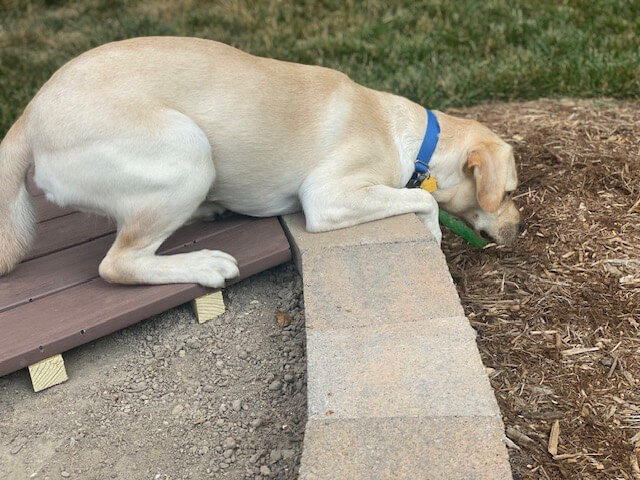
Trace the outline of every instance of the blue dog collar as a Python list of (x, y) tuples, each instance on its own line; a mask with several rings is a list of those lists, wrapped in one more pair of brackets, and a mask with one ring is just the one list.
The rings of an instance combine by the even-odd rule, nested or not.
[(415, 173), (420, 174), (428, 174), (428, 165), (434, 152), (438, 142), (440, 130), (439, 124), (435, 115), (432, 111), (427, 109), (426, 111), (427, 115), (427, 125), (426, 132), (415, 163)]
[(409, 188), (420, 187), (423, 181), (430, 177), (429, 168), (429, 164), (438, 142), (440, 130), (440, 126), (434, 113), (430, 110), (426, 109), (427, 117), (427, 125), (425, 134), (416, 160), (413, 174), (408, 185)]

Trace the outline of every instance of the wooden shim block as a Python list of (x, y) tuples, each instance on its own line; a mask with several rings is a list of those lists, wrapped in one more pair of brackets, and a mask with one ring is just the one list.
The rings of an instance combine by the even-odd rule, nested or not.
[(216, 291), (206, 295), (194, 299), (193, 303), (196, 315), (200, 324), (207, 322), (207, 321), (217, 317), (226, 311), (221, 290), (216, 290)]
[(62, 355), (58, 354), (38, 362), (28, 367), (30, 374), (34, 391), (37, 392), (59, 384), (64, 382), (68, 379)]

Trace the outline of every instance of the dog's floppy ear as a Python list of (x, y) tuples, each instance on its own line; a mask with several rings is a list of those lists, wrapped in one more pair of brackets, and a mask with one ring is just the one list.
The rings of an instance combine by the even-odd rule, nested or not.
[(507, 164), (504, 154), (508, 153), (503, 146), (494, 143), (482, 142), (474, 146), (467, 158), (466, 169), (472, 173), (475, 179), (477, 200), (481, 208), (488, 212), (493, 212), (497, 210), (501, 203), (504, 197), (507, 179)]

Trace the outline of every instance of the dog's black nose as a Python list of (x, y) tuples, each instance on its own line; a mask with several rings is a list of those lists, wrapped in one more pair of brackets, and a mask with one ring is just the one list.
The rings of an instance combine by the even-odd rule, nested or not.
[(482, 229), (479, 233), (481, 237), (485, 238), (484, 239), (493, 243), (497, 243), (495, 240), (486, 230)]
[(518, 232), (519, 234), (523, 233), (527, 226), (525, 220), (523, 220), (519, 222), (518, 227)]

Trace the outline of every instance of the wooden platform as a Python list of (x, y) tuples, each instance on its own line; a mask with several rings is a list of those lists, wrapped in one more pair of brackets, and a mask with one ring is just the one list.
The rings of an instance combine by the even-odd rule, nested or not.
[[(58, 207), (46, 201), (46, 197), (29, 185), (37, 214), (37, 239), (27, 258), (9, 275), (0, 279), (0, 376), (7, 374), (101, 337), (200, 296), (211, 291), (194, 284), (181, 284), (154, 286), (125, 286), (108, 284), (98, 277), (98, 266), (114, 239), (114, 225), (104, 218)], [(236, 256), (241, 274), (232, 283), (289, 260), (291, 256), (289, 245), (277, 218), (259, 219), (239, 216), (211, 222), (201, 222), (185, 226), (166, 241), (160, 249), (159, 253), (180, 253), (206, 248), (222, 250)]]

